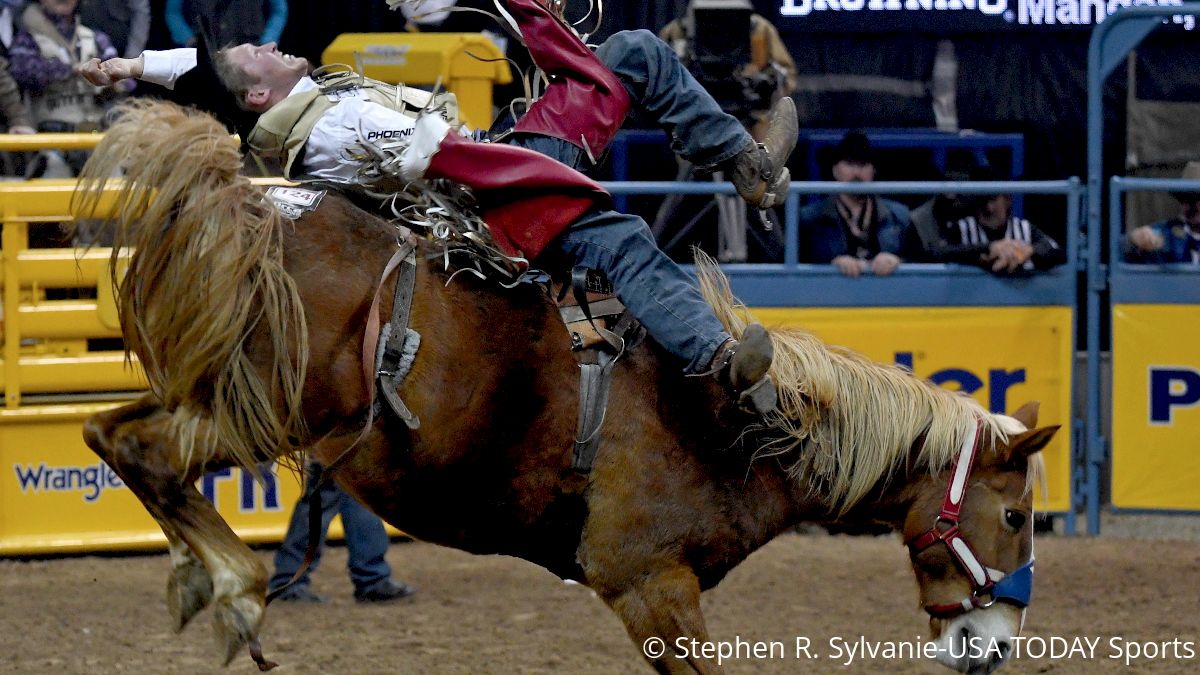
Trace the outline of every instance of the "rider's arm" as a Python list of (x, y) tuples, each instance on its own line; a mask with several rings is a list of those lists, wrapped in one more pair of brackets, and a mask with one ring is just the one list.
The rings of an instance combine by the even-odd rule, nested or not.
[(176, 82), (181, 76), (197, 66), (197, 53), (195, 48), (178, 48), (164, 51), (150, 50), (145, 51), (140, 58), (142, 62), (141, 73), (131, 73), (138, 79), (160, 85), (172, 90)]

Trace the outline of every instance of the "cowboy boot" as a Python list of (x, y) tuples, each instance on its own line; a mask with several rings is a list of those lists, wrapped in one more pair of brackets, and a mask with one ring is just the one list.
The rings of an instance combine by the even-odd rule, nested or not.
[(752, 206), (764, 209), (782, 204), (787, 195), (791, 172), (784, 166), (796, 144), (798, 136), (798, 122), (794, 101), (789, 97), (783, 97), (770, 109), (769, 128), (763, 143), (751, 142), (733, 159), (730, 180), (741, 197)]
[(776, 409), (778, 396), (774, 383), (768, 372), (773, 360), (774, 352), (773, 344), (765, 328), (759, 324), (752, 324), (745, 329), (741, 340), (729, 339), (719, 347), (713, 359), (714, 370), (718, 378), (728, 383), (737, 394), (739, 407), (748, 412), (764, 415)]

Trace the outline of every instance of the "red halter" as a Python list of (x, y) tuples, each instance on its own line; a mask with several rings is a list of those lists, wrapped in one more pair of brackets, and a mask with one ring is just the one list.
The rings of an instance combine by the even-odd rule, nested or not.
[[(950, 480), (945, 495), (942, 509), (931, 528), (907, 541), (907, 545), (914, 556), (939, 543), (945, 544), (960, 570), (967, 576), (972, 588), (972, 594), (957, 603), (935, 604), (925, 606), (925, 610), (933, 617), (945, 619), (957, 616), (977, 608), (983, 608), (992, 605), (997, 600), (993, 592), (997, 582), (1006, 577), (1003, 573), (985, 566), (962, 535), (960, 528), (960, 513), (975, 460), (979, 452), (978, 443), (983, 424), (981, 419), (964, 441), (952, 467)], [(1031, 568), (1032, 560), (1021, 569)]]

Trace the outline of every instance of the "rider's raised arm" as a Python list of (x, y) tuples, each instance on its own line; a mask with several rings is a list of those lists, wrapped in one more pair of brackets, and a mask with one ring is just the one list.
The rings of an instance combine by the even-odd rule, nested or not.
[(178, 79), (197, 66), (197, 53), (195, 48), (179, 48), (165, 51), (149, 50), (134, 58), (112, 58), (104, 61), (94, 58), (77, 66), (78, 73), (92, 84), (98, 86), (109, 86), (117, 82), (128, 79), (137, 79), (173, 89)]
[(143, 67), (139, 79), (173, 89), (175, 84), (181, 76), (195, 68), (197, 64), (197, 52), (195, 48), (178, 48), (164, 51), (148, 50), (142, 53)]

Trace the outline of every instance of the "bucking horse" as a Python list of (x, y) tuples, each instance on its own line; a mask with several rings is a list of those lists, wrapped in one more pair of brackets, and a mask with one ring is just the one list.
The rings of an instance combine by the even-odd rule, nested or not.
[[(990, 672), (1005, 660), (1021, 628), (1032, 582), (1034, 489), (1042, 475), (1041, 451), (1059, 427), (1037, 427), (1037, 405), (1030, 403), (1008, 416), (989, 413), (976, 401), (796, 330), (772, 330), (780, 406), (764, 420), (741, 412), (727, 390), (711, 378), (685, 377), (678, 361), (648, 339), (629, 349), (614, 368), (610, 399), (593, 465), (587, 473), (574, 466), (580, 367), (553, 299), (539, 283), (506, 287), (448, 269), (440, 246), (332, 191), (311, 211), (289, 219), (244, 175), (238, 143), (212, 117), (161, 102), (128, 105), (91, 158), (77, 194), (77, 212), (93, 212), (103, 195), (114, 193), (114, 258), (123, 246), (135, 251), (115, 283), (125, 344), (145, 370), (152, 392), (131, 404), (95, 415), (85, 426), (85, 441), (127, 484), (162, 528), (169, 542), (168, 607), (177, 630), (210, 605), (226, 664), (244, 646), (265, 667), (258, 638), (265, 611), (267, 572), (194, 485), (205, 471), (236, 465), (253, 472), (264, 463), (306, 456), (327, 466), (340, 485), (391, 524), (416, 538), (476, 553), (517, 556), (591, 588), (622, 620), (632, 640), (708, 641), (699, 597), (755, 550), (799, 523), (886, 524), (902, 535), (943, 663), (963, 672)], [(410, 371), (392, 390), (420, 424), (407, 423), (387, 410), (375, 411), (374, 337), (391, 312), (400, 275), (382, 273), (403, 247), (415, 255), (408, 325), (421, 338)], [(748, 321), (715, 262), (700, 258), (696, 269), (705, 296), (732, 335), (740, 336)], [(722, 672), (714, 658), (668, 650), (649, 663), (660, 672)]]

